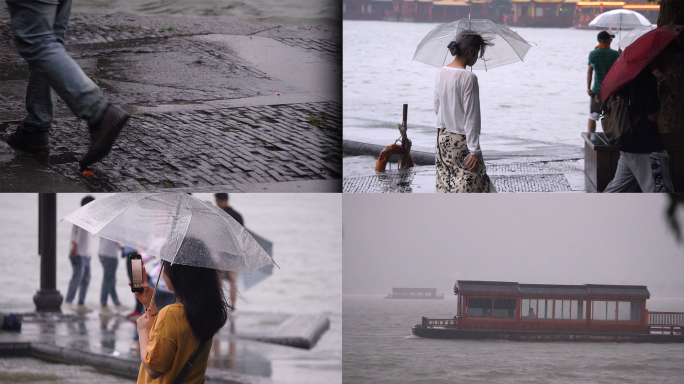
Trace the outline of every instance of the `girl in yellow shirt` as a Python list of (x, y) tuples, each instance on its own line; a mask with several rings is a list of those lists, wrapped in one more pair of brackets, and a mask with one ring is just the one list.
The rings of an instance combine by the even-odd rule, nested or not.
[[(169, 289), (175, 293), (176, 303), (169, 305), (158, 311), (155, 304), (136, 321), (140, 338), (140, 356), (142, 361), (137, 383), (174, 383), (186, 364), (195, 353), (202, 342), (204, 344), (188, 374), (183, 378), (182, 383), (203, 383), (212, 342), (213, 335), (221, 329), (227, 320), (229, 307), (222, 289), (218, 271), (212, 269), (175, 264), (163, 261), (163, 277)], [(148, 278), (144, 277), (143, 292), (135, 294), (144, 306), (148, 308), (154, 290), (146, 283)], [(195, 242), (194, 247), (201, 253), (207, 249), (204, 244), (195, 239), (190, 239)]]

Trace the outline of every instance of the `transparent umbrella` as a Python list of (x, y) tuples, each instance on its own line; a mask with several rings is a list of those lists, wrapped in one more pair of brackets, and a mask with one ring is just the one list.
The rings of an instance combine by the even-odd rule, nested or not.
[(485, 55), (471, 68), (476, 69), (490, 69), (523, 60), (530, 47), (529, 43), (515, 32), (504, 26), (496, 24), (490, 20), (470, 19), (463, 19), (440, 25), (428, 33), (418, 45), (413, 59), (439, 68), (454, 60), (447, 47), (450, 42), (454, 40), (461, 34), (478, 34), (493, 44), (485, 50)]
[(152, 194), (118, 194), (98, 199), (67, 215), (64, 219), (82, 228), (91, 233), (134, 248), (167, 261), (171, 263), (251, 274), (258, 269), (274, 262), (247, 230), (221, 209), (186, 194), (178, 193), (154, 193)]
[(650, 24), (647, 26), (642, 26), (635, 28), (626, 34), (624, 38), (620, 38), (619, 47), (624, 49), (640, 37), (646, 33), (656, 28), (655, 25)]

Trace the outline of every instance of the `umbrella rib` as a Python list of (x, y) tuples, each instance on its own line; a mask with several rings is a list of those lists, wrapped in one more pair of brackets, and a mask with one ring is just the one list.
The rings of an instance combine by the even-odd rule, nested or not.
[[(191, 224), (192, 221), (193, 213), (192, 207), (189, 207), (190, 215), (190, 219), (188, 222), (188, 224), (184, 231), (182, 238), (184, 240), (188, 229)], [(173, 254), (173, 259), (174, 261), (177, 255), (177, 254), (181, 247), (180, 245), (179, 245), (174, 255)], [(171, 261), (171, 264), (173, 264), (173, 261)], [(181, 241), (181, 245), (182, 245), (182, 239)], [(160, 257), (161, 259), (161, 254)]]

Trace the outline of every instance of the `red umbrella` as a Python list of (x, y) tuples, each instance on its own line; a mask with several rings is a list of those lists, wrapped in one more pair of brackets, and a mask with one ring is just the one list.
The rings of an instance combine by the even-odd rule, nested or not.
[(626, 48), (614, 63), (601, 84), (601, 94), (602, 102), (604, 102), (611, 96), (639, 74), (660, 53), (671, 43), (684, 28), (683, 26), (675, 25), (666, 25), (648, 32), (636, 40)]

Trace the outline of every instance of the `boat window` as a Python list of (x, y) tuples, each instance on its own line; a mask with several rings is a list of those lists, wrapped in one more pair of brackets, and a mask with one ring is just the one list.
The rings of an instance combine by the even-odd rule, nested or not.
[(524, 319), (537, 319), (537, 299), (522, 299), (521, 317)]
[(492, 318), (491, 308), (492, 309), (492, 298), (468, 298), (468, 303), (467, 314), (469, 317), (473, 317)]
[(570, 301), (568, 300), (555, 300), (555, 319), (566, 319), (566, 320), (570, 319)]
[(498, 318), (515, 318), (516, 299), (494, 299), (493, 308), (493, 317)]
[(617, 307), (615, 301), (593, 301), (592, 318), (593, 320), (606, 321), (616, 321), (616, 311)]
[(618, 321), (640, 321), (641, 313), (641, 307), (639, 302), (618, 302), (617, 308), (618, 314)]
[(576, 320), (585, 320), (586, 306), (586, 301), (582, 300), (576, 301), (578, 300), (575, 300), (571, 301), (571, 319)]
[(537, 318), (540, 319), (552, 319), (553, 317), (553, 300), (543, 299), (539, 299), (538, 302), (538, 313)]

